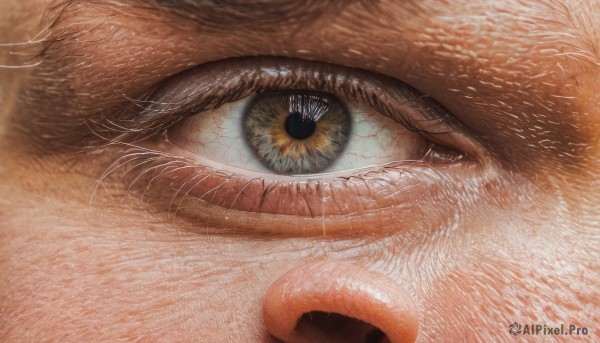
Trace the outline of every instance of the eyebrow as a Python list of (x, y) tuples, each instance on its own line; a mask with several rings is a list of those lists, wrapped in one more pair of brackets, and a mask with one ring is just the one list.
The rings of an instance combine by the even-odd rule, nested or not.
[(272, 25), (284, 22), (288, 23), (293, 22), (298, 23), (314, 20), (324, 15), (331, 14), (341, 11), (345, 7), (355, 3), (366, 3), (375, 4), (379, 1), (352, 0), (344, 1), (333, 1), (311, 0), (307, 1), (287, 0), (230, 0), (208, 1), (184, 0), (153, 0), (148, 3), (156, 9), (173, 13), (182, 18), (200, 23), (204, 26), (211, 26), (221, 27), (229, 25), (242, 25), (250, 24), (254, 26), (262, 24)]
[[(56, 0), (51, 3), (46, 13), (46, 19), (51, 18), (49, 27), (53, 27), (63, 21), (64, 17), (68, 17), (68, 8), (73, 5), (87, 5), (104, 6), (119, 9), (127, 14), (135, 17), (141, 9), (156, 14), (158, 18), (163, 18), (172, 23), (182, 20), (201, 31), (220, 31), (229, 30), (233, 27), (238, 28), (250, 28), (254, 31), (267, 30), (272, 30), (279, 25), (294, 26), (300, 27), (309, 25), (322, 17), (340, 14), (345, 8), (356, 5), (361, 5), (372, 12), (376, 11), (379, 0), (354, 0), (334, 1), (312, 0), (301, 1), (295, 0), (149, 0), (145, 1), (131, 0)], [(170, 15), (175, 18), (165, 18)], [(58, 13), (50, 16), (49, 13)]]

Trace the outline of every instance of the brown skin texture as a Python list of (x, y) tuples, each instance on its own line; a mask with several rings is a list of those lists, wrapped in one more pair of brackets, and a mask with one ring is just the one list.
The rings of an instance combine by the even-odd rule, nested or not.
[[(427, 0), (413, 6), (406, 2), (382, 1), (375, 10), (367, 11), (360, 5), (347, 6), (340, 15), (325, 15), (303, 29), (254, 30), (232, 26), (222, 30), (199, 32), (192, 22), (175, 22), (171, 16), (140, 8), (73, 3), (57, 25), (42, 33), (84, 32), (51, 45), (38, 67), (0, 70), (0, 341), (111, 341), (122, 340), (226, 342), (271, 342), (263, 317), (263, 301), (271, 285), (292, 268), (326, 260), (344, 261), (385, 276), (409, 294), (418, 314), (418, 341), (513, 341), (507, 326), (513, 322), (557, 326), (562, 323), (588, 327), (589, 334), (577, 338), (586, 341), (598, 340), (600, 293), (600, 116), (597, 110), (600, 91), (600, 7), (593, 1), (564, 0), (552, 3)], [(407, 83), (437, 100), (463, 123), (476, 144), (459, 147), (467, 151), (476, 145), (473, 164), (448, 169), (419, 166), (424, 182), (434, 180), (433, 186), (411, 188), (409, 205), (381, 211), (364, 231), (340, 230), (324, 237), (319, 224), (299, 218), (286, 219), (286, 226), (314, 228), (301, 234), (272, 229), (277, 218), (263, 217), (264, 222), (253, 231), (218, 233), (228, 225), (212, 226), (188, 216), (170, 216), (158, 205), (149, 210), (118, 178), (106, 180), (90, 205), (90, 195), (101, 175), (122, 151), (107, 149), (86, 158), (59, 143), (87, 132), (68, 123), (96, 110), (109, 112), (126, 105), (121, 94), (134, 98), (171, 75), (210, 61), (252, 55), (288, 56), (380, 72)], [(36, 36), (47, 3), (41, 0), (3, 1), (0, 5), (1, 43), (22, 42)], [(31, 64), (30, 59), (9, 51), (34, 52), (41, 47), (34, 45), (0, 47), (0, 65)], [(336, 218), (327, 218), (325, 225), (337, 229)], [(401, 183), (392, 193), (404, 200)], [(208, 217), (222, 213), (208, 209)]]

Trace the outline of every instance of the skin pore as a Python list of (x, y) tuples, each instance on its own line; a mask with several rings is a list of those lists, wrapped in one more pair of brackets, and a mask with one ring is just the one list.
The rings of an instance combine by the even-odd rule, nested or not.
[[(558, 326), (562, 323), (588, 327), (589, 335), (580, 338), (593, 341), (600, 323), (600, 232), (600, 117), (596, 108), (600, 100), (600, 6), (594, 0), (412, 1), (284, 2), (277, 4), (248, 1), (201, 5), (194, 1), (75, 0), (69, 1), (11, 0), (0, 3), (0, 252), (0, 341), (117, 341), (277, 342), (272, 334), (287, 342), (304, 338), (287, 334), (297, 319), (284, 322), (285, 313), (303, 313), (324, 311), (359, 318), (386, 333), (392, 341), (408, 340), (416, 330), (394, 331), (401, 323), (418, 327), (417, 341), (513, 341), (507, 327), (513, 322)], [(406, 163), (397, 168), (329, 181), (322, 179), (292, 193), (281, 178), (255, 213), (242, 211), (243, 194), (266, 194), (263, 188), (230, 187), (232, 195), (192, 187), (194, 180), (207, 180), (209, 190), (230, 176), (206, 176), (197, 159), (165, 142), (158, 131), (177, 124), (164, 119), (137, 121), (140, 106), (171, 82), (204, 77), (193, 68), (216, 61), (221, 68), (235, 70), (243, 63), (225, 62), (260, 56), (277, 57), (279, 62), (260, 62), (265, 69), (297, 62), (299, 70), (338, 67), (350, 76), (362, 73), (395, 79), (434, 99), (453, 116), (451, 132), (427, 138), (468, 157), (454, 163)], [(401, 315), (377, 317), (372, 292), (344, 293), (344, 285), (374, 284), (407, 311)], [(326, 319), (298, 325), (300, 333), (328, 324)], [(300, 287), (302, 279), (322, 281), (321, 289)], [(278, 203), (290, 203), (285, 216), (277, 213)], [(327, 300), (337, 293), (328, 289), (342, 289), (339, 303)], [(289, 288), (298, 298), (284, 298)], [(351, 208), (343, 216), (329, 214)]]

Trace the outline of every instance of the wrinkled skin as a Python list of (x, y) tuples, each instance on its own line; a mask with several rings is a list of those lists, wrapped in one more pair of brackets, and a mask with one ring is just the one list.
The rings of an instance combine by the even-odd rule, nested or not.
[[(338, 14), (326, 13), (298, 29), (288, 24), (269, 30), (258, 23), (195, 32), (195, 23), (137, 6), (73, 2), (53, 26), (46, 26), (58, 13), (52, 10), (41, 20), (48, 4), (42, 0), (3, 0), (0, 6), (0, 44), (61, 37), (55, 44), (37, 43), (0, 46), (0, 65), (29, 67), (0, 69), (0, 341), (124, 341), (270, 342), (276, 336), (285, 341), (308, 339), (335, 340), (319, 330), (319, 319), (293, 330), (301, 313), (321, 311), (359, 318), (387, 333), (390, 341), (420, 341), (513, 341), (507, 327), (512, 323), (558, 326), (563, 323), (589, 328), (584, 340), (597, 341), (600, 324), (600, 136), (600, 6), (595, 0), (504, 1), (381, 1), (377, 6), (347, 5)], [(228, 231), (228, 225), (168, 214), (160, 205), (146, 206), (126, 182), (117, 177), (103, 180), (90, 205), (91, 194), (103, 172), (123, 153), (121, 145), (96, 149), (93, 154), (80, 154), (93, 134), (75, 123), (89, 113), (110, 112), (129, 103), (121, 94), (134, 98), (166, 78), (209, 61), (252, 55), (287, 56), (370, 70), (396, 78), (435, 98), (468, 128), (467, 139), (457, 142), (457, 150), (472, 150), (473, 163), (451, 167), (416, 166), (409, 186), (400, 180), (384, 192), (399, 205), (355, 215), (356, 228), (340, 218), (286, 218), (285, 225), (276, 217), (247, 218), (251, 230)], [(204, 209), (201, 202), (197, 206), (208, 218), (223, 216), (219, 210)], [(383, 305), (373, 301), (378, 295), (392, 298)], [(240, 213), (232, 212), (233, 219), (242, 222)]]

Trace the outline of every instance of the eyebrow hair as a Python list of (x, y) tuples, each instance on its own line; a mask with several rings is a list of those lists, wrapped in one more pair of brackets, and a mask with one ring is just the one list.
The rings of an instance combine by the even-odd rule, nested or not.
[(310, 0), (306, 1), (288, 0), (221, 0), (217, 1), (175, 0), (152, 0), (149, 4), (153, 4), (156, 9), (165, 10), (185, 19), (195, 21), (205, 27), (221, 27), (229, 25), (241, 26), (248, 25), (258, 26), (279, 24), (284, 22), (289, 23), (302, 24), (303, 20), (307, 24), (325, 15), (338, 13), (347, 6), (358, 3), (375, 6), (379, 1), (375, 0), (356, 0), (334, 1)]
[[(364, 9), (373, 12), (377, 10), (380, 0), (346, 0), (342, 1), (308, 0), (304, 1), (292, 0), (53, 0), (46, 11), (45, 18), (50, 29), (63, 21), (64, 17), (68, 17), (68, 8), (74, 5), (89, 5), (104, 6), (117, 9), (135, 17), (140, 9), (154, 13), (163, 23), (170, 23), (177, 24), (180, 19), (202, 32), (229, 30), (233, 27), (240, 29), (250, 28), (254, 31), (261, 31), (272, 30), (279, 25), (284, 25), (297, 27), (308, 26), (322, 17), (340, 14), (347, 7), (358, 5), (362, 5)], [(169, 15), (175, 18), (164, 18)]]

